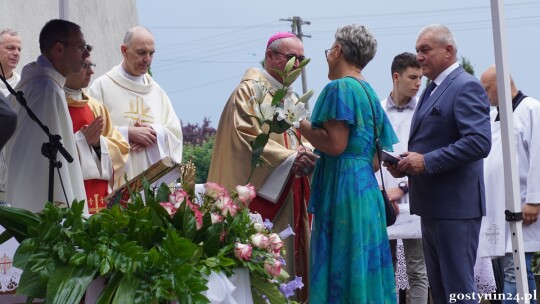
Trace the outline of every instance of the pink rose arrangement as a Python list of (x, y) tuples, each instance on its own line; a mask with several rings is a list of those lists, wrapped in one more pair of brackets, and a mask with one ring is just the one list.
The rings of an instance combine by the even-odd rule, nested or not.
[[(287, 284), (289, 276), (283, 269), (285, 252), (283, 239), (294, 234), (290, 227), (279, 233), (272, 232), (272, 224), (269, 220), (262, 221), (259, 215), (258, 220), (254, 220), (248, 209), (250, 203), (256, 196), (255, 188), (250, 184), (236, 186), (234, 190), (229, 192), (222, 186), (216, 183), (205, 183), (205, 193), (197, 195), (191, 190), (176, 189), (170, 193), (166, 193), (168, 188), (160, 187), (161, 194), (156, 195), (155, 199), (169, 216), (172, 223), (196, 244), (201, 244), (203, 251), (201, 273), (208, 274), (212, 271), (223, 271), (227, 274), (232, 273), (233, 269), (239, 267), (245, 267), (250, 269), (254, 296), (263, 300), (268, 297), (281, 299), (286, 304), (290, 295), (296, 288), (300, 288), (301, 278), (296, 278)], [(288, 286), (287, 290), (282, 286)]]

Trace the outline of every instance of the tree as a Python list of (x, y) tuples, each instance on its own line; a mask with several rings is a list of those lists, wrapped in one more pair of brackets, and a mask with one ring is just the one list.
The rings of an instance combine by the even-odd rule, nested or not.
[(216, 129), (211, 126), (211, 120), (205, 117), (201, 125), (189, 123), (182, 127), (184, 143), (183, 150), (183, 158), (184, 162), (191, 160), (196, 168), (195, 183), (206, 183), (213, 147)]
[[(460, 60), (460, 64), (463, 68), (465, 71), (474, 76), (474, 74), (475, 72), (472, 64), (468, 58), (461, 56)], [(426, 78), (426, 87), (428, 86), (431, 81), (429, 78)]]
[(464, 70), (468, 72), (469, 74), (474, 75), (475, 73), (473, 66), (468, 58), (461, 56), (460, 60), (460, 64), (464, 69)]
[(183, 137), (184, 144), (191, 144), (195, 145), (204, 143), (206, 141), (211, 137), (215, 136), (216, 132), (215, 128), (211, 127), (211, 121), (209, 118), (205, 117), (201, 126), (198, 124), (187, 123), (186, 125), (182, 127)]

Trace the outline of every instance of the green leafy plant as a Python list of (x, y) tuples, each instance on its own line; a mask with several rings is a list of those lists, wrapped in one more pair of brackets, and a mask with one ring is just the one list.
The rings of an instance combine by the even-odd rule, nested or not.
[(221, 271), (230, 276), (235, 268), (244, 267), (250, 270), (255, 299), (260, 302), (283, 303), (288, 302), (286, 296), (278, 291), (278, 287), (286, 281), (288, 275), (280, 269), (283, 250), (280, 237), (266, 228), (264, 224), (252, 221), (247, 206), (255, 192), (251, 186), (238, 186), (237, 192), (229, 193), (217, 184), (207, 184), (207, 193), (198, 199), (191, 188), (170, 190), (164, 183), (158, 189), (150, 189), (148, 182), (144, 182), (145, 199), (138, 193), (131, 193), (131, 201), (125, 206), (117, 205), (86, 218), (83, 212), (84, 201), (74, 201), (70, 208), (61, 208), (47, 202), (42, 213), (34, 214), (26, 210), (9, 207), (0, 207), (0, 223), (7, 229), (0, 237), (4, 241), (13, 236), (21, 243), (14, 256), (14, 266), (23, 270), (16, 294), (27, 295), (30, 303), (34, 298), (46, 299), (50, 303), (79, 303), (92, 280), (100, 276), (106, 278), (106, 284), (96, 303), (163, 303), (176, 299), (181, 303), (209, 303), (203, 293), (207, 288), (207, 279), (212, 271)]

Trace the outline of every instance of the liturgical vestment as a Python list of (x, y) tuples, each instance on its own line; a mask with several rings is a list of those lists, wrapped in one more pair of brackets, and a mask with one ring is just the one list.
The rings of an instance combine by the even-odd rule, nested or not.
[[(64, 148), (73, 158), (73, 162), (68, 163), (59, 152), (56, 158), (63, 163), (59, 170), (67, 198), (67, 203), (71, 203), (74, 199), (81, 200), (86, 199), (81, 168), (73, 134), (72, 124), (63, 88), (66, 79), (55, 70), (49, 60), (43, 56), (39, 56), (36, 62), (32, 62), (24, 67), (21, 74), (21, 79), (15, 90), (23, 92), (28, 106), (42, 123), (48, 127), (51, 134), (61, 135)], [(41, 154), (42, 143), (48, 142), (48, 138), (39, 126), (28, 115), (25, 109), (20, 106), (14, 96), (10, 96), (10, 102), (18, 116), (17, 128), (6, 149), (6, 162), (8, 166), (8, 171), (6, 189), (6, 199), (15, 207), (23, 208), (35, 212), (42, 210), (48, 195), (49, 160)], [(55, 169), (53, 201), (66, 202), (57, 170)], [(87, 214), (87, 207), (85, 203), (85, 211)]]
[(112, 122), (129, 142), (128, 127), (134, 126), (136, 122), (148, 124), (156, 131), (157, 143), (141, 151), (131, 151), (126, 167), (127, 177), (131, 179), (148, 168), (154, 163), (167, 156), (179, 163), (182, 159), (182, 132), (180, 122), (165, 91), (157, 84), (149, 74), (144, 74), (144, 83), (138, 83), (124, 76), (121, 71), (122, 67), (120, 65), (113, 68), (108, 72), (94, 81), (89, 90), (89, 95), (103, 102), (109, 111)]
[[(230, 190), (234, 190), (237, 185), (244, 185), (250, 176), (251, 168), (252, 149), (250, 145), (257, 135), (267, 131), (260, 128), (257, 122), (250, 115), (255, 116), (253, 96), (256, 96), (253, 81), (261, 82), (271, 89), (262, 103), (271, 103), (275, 90), (283, 87), (266, 72), (256, 69), (248, 69), (240, 83), (227, 102), (222, 113), (218, 127), (209, 172), (208, 181), (218, 183)], [(308, 266), (309, 236), (310, 232), (306, 207), (306, 198), (305, 194), (309, 193), (309, 185), (306, 177), (293, 177), (294, 181), (291, 189), (287, 190), (283, 204), (273, 219), (274, 226), (273, 230), (279, 232), (289, 225), (294, 229), (296, 236), (284, 240), (287, 253), (286, 258), (286, 270), (292, 275), (302, 276), (305, 283), (308, 278)], [(276, 167), (283, 163), (289, 157), (294, 156), (297, 143), (294, 135), (287, 132), (282, 134), (271, 133), (270, 138), (260, 158), (262, 164), (256, 168), (250, 181), (258, 192)], [(301, 292), (308, 291), (306, 286)], [(256, 211), (250, 204), (251, 211)], [(297, 200), (294, 200), (293, 193)]]
[[(103, 198), (113, 190), (119, 186), (124, 177), (124, 167), (129, 154), (129, 145), (124, 138), (116, 128), (112, 126), (108, 111), (102, 103), (78, 90), (79, 97), (72, 96), (67, 90), (66, 95), (69, 111), (72, 119), (75, 138), (76, 143), (82, 170), (87, 198), (87, 202), (90, 214), (96, 213), (107, 207)], [(80, 130), (83, 126), (88, 125), (98, 116), (103, 117), (103, 129), (100, 138), (100, 144), (99, 149), (94, 149), (88, 144), (84, 135)]]

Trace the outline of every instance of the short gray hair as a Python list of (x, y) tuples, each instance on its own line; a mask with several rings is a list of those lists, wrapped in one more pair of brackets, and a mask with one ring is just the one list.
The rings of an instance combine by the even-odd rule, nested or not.
[(348, 63), (353, 64), (362, 70), (374, 57), (377, 49), (377, 42), (373, 34), (363, 25), (350, 24), (337, 29), (335, 36), (336, 43), (340, 44), (343, 52), (344, 58)]
[(452, 54), (457, 55), (457, 43), (455, 39), (453, 34), (449, 28), (443, 25), (439, 24), (432, 24), (422, 28), (418, 34), (418, 38), (428, 33), (434, 33), (434, 37), (437, 43), (445, 46), (450, 45), (453, 47), (454, 53)]
[(6, 34), (12, 36), (19, 36), (18, 32), (12, 29), (3, 29), (1, 30), (0, 31), (0, 43), (4, 42), (3, 41), (3, 36)]
[(129, 45), (135, 32), (143, 30), (153, 35), (153, 34), (148, 28), (141, 26), (136, 26), (134, 27), (133, 27), (127, 31), (124, 37), (123, 44), (125, 45)]

